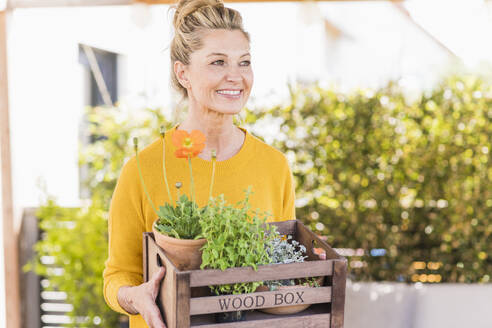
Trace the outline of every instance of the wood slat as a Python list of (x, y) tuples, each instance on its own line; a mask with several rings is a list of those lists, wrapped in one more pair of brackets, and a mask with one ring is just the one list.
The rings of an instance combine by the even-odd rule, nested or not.
[(190, 277), (189, 274), (180, 274), (176, 276), (176, 291), (177, 289), (176, 298), (176, 303), (179, 310), (176, 314), (176, 327), (190, 327), (190, 301), (191, 291), (189, 281)]
[(294, 328), (305, 328), (328, 327), (328, 323), (330, 322), (330, 313), (324, 313), (322, 314), (312, 314), (303, 316), (287, 317), (282, 317), (258, 320), (244, 321), (240, 322), (216, 324), (193, 325), (190, 327), (211, 328), (250, 328), (271, 327)]
[(277, 227), (277, 231), (282, 235), (295, 235), (296, 231), (297, 221), (295, 220), (287, 220), (289, 221), (273, 222), (269, 224), (276, 226)]
[[(40, 318), (41, 314), (40, 302), (41, 300), (41, 278), (34, 271), (25, 272), (21, 272), (20, 278), (21, 304), (21, 328), (40, 328), (41, 324)], [(35, 208), (24, 208), (22, 217), (19, 241), (19, 262), (21, 268), (35, 256), (34, 244), (39, 240), (40, 232), (38, 226), (38, 220), (35, 214)]]
[(333, 314), (331, 318), (330, 328), (343, 328), (344, 324), (344, 312), (345, 298), (346, 282), (347, 266), (347, 262), (344, 258), (344, 261), (337, 261), (333, 263), (332, 290), (334, 300), (331, 306), (331, 313)]
[(164, 309), (164, 313), (161, 313), (168, 327), (176, 327), (177, 304), (176, 299), (176, 295), (177, 291), (176, 286), (176, 268), (167, 258), (163, 253), (163, 251), (156, 245), (154, 240), (151, 238), (149, 233), (145, 233), (143, 237), (148, 239), (148, 257), (147, 261), (148, 273), (146, 276), (149, 280), (159, 268), (161, 264), (166, 267), (166, 273), (160, 287), (160, 291), (156, 299), (156, 302), (159, 307)]
[(298, 221), (297, 223), (296, 238), (300, 243), (306, 246), (307, 250), (306, 254), (310, 260), (311, 259), (317, 257), (314, 253), (313, 246), (319, 247), (324, 249), (326, 253), (326, 259), (342, 259), (342, 257), (337, 253), (324, 241), (316, 235), (311, 232), (305, 225)]
[[(148, 258), (147, 256), (143, 256), (143, 262), (142, 260), (143, 268), (143, 281), (149, 281), (149, 275)], [(142, 240), (143, 254), (149, 254), (149, 233), (145, 232), (143, 237)]]
[(249, 282), (271, 280), (275, 280), (290, 279), (306, 277), (326, 276), (332, 274), (333, 266), (332, 260), (321, 261), (311, 261), (300, 263), (278, 264), (258, 266), (257, 272), (252, 267), (232, 268), (222, 271), (209, 269), (205, 270), (184, 271), (190, 273), (190, 286), (194, 287), (242, 282)]
[(331, 287), (322, 287), (308, 288), (299, 288), (283, 290), (262, 292), (257, 292), (245, 294), (216, 296), (193, 298), (190, 301), (190, 315), (204, 314), (222, 312), (277, 307), (289, 305), (310, 304), (314, 304), (331, 302)]

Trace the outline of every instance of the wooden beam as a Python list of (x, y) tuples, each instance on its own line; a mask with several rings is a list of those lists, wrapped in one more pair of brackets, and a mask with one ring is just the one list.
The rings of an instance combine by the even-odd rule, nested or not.
[[(55, 7), (76, 7), (99, 6), (128, 5), (136, 2), (141, 3), (145, 3), (151, 5), (167, 5), (176, 3), (178, 0), (9, 0), (8, 7), (12, 9), (17, 8), (32, 8)], [(239, 3), (262, 2), (301, 2), (305, 0), (226, 0), (225, 3)], [(402, 2), (406, 0), (316, 0), (314, 1), (333, 2)]]
[(87, 58), (94, 78), (99, 91), (106, 106), (109, 107), (114, 106), (112, 101), (103, 76), (98, 63), (96, 57), (92, 48), (87, 45), (83, 44), (82, 43), (82, 47)]
[(135, 1), (131, 0), (9, 0), (8, 8), (12, 9), (21, 8), (35, 8), (58, 7), (78, 7), (101, 6), (128, 5), (130, 5)]
[(18, 231), (16, 231), (13, 218), (13, 203), (12, 188), (10, 139), (9, 120), (7, 53), (7, 18), (8, 12), (2, 10), (0, 13), (0, 139), (2, 186), (2, 202), (4, 257), (5, 277), (5, 294), (6, 308), (7, 328), (20, 328), (20, 299), (19, 276), (18, 251)]
[[(279, 2), (302, 2), (306, 0), (224, 0), (225, 3), (239, 3), (262, 2), (272, 2), (270, 3)], [(406, 0), (314, 0), (321, 2), (402, 2)], [(145, 3), (150, 5), (165, 4), (172, 4), (176, 2), (172, 0), (133, 0), (136, 2)]]
[(393, 2), (395, 7), (405, 18), (425, 35), (456, 60), (461, 61), (461, 58), (445, 45), (437, 38), (433, 35), (420, 24), (414, 20), (414, 19), (410, 13), (404, 6), (401, 2), (392, 0), (391, 2)]

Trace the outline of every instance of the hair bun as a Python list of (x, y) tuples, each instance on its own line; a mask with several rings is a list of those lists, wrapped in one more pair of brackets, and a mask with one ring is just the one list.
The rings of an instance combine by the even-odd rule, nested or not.
[(211, 7), (224, 8), (224, 4), (222, 0), (181, 0), (176, 4), (174, 5), (175, 11), (173, 21), (174, 29), (178, 30), (183, 23), (186, 18), (191, 15), (196, 11), (202, 8), (207, 7)]

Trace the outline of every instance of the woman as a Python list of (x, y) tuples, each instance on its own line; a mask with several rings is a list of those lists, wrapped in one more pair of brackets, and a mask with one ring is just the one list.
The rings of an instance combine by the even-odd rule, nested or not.
[[(233, 124), (233, 115), (238, 113), (246, 104), (253, 82), (253, 75), (248, 34), (244, 31), (240, 14), (236, 10), (225, 8), (221, 0), (182, 0), (178, 3), (174, 18), (175, 36), (171, 45), (172, 82), (174, 87), (189, 101), (189, 110), (186, 120), (165, 133), (166, 167), (170, 187), (177, 182), (184, 183), (180, 191), (189, 195), (189, 172), (186, 160), (175, 158), (171, 136), (174, 130), (199, 130), (206, 135), (206, 146), (200, 155), (192, 160), (196, 196), (199, 206), (204, 206), (208, 198), (211, 167), (211, 150), (215, 148), (217, 158), (214, 189), (215, 195), (224, 194), (227, 201), (233, 205), (244, 198), (244, 190), (251, 185), (253, 193), (250, 197), (251, 208), (269, 212), (273, 221), (295, 219), (294, 194), (292, 175), (284, 155)], [(140, 185), (135, 156), (124, 165), (112, 198), (109, 221), (109, 255), (104, 273), (104, 295), (109, 306), (116, 311), (130, 315), (130, 328), (145, 327), (165, 327), (155, 302), (160, 282), (165, 273), (163, 269), (155, 274), (149, 282), (142, 283), (142, 233), (150, 230), (156, 217)], [(140, 152), (139, 156), (143, 174), (150, 196), (156, 205), (169, 202), (163, 183), (162, 168), (162, 140), (157, 140)], [(176, 189), (173, 196), (176, 200)]]

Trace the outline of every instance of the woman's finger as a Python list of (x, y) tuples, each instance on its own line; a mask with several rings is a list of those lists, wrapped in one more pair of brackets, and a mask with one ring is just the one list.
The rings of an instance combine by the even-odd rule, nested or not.
[(166, 327), (162, 319), (162, 317), (158, 308), (154, 303), (148, 305), (149, 317), (149, 326), (152, 328), (166, 328)]
[(153, 276), (151, 280), (149, 282), (150, 290), (153, 300), (155, 300), (158, 294), (160, 283), (165, 274), (165, 268), (161, 267)]
[(151, 279), (152, 280), (157, 280), (157, 282), (161, 282), (160, 281), (163, 277), (165, 273), (165, 267), (162, 266), (154, 273)]

